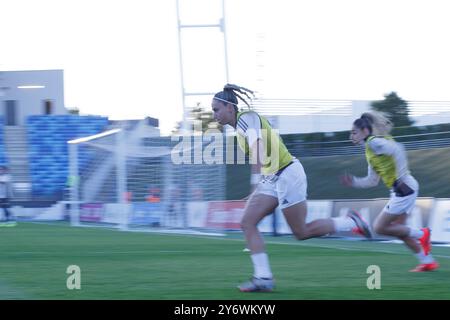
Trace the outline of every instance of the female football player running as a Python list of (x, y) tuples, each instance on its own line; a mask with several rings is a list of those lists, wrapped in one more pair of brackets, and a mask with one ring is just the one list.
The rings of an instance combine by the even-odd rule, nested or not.
[[(300, 161), (291, 155), (278, 135), (266, 119), (250, 109), (250, 105), (247, 100), (251, 99), (252, 91), (235, 85), (227, 84), (222, 91), (216, 93), (212, 101), (212, 109), (214, 113), (214, 118), (222, 125), (231, 125), (235, 130), (240, 148), (249, 155), (252, 166), (251, 182), (253, 191), (247, 202), (241, 223), (241, 227), (245, 235), (247, 247), (250, 251), (254, 269), (253, 278), (238, 287), (242, 292), (272, 291), (274, 287), (274, 281), (262, 236), (257, 227), (258, 223), (266, 216), (274, 212), (276, 206), (280, 207), (293, 233), (298, 240), (303, 240), (336, 232), (356, 229), (366, 237), (371, 237), (370, 229), (357, 213), (352, 212), (346, 217), (315, 220), (309, 223), (305, 223), (307, 212), (307, 180), (304, 170)], [(250, 110), (240, 112), (238, 107), (238, 99), (246, 104)]]
[(419, 261), (419, 265), (410, 271), (417, 272), (436, 270), (439, 266), (431, 255), (430, 228), (415, 229), (407, 226), (406, 221), (413, 209), (418, 195), (419, 185), (415, 178), (409, 173), (406, 153), (402, 145), (396, 142), (389, 134), (392, 128), (392, 123), (383, 113), (375, 112), (367, 112), (354, 121), (350, 136), (353, 143), (365, 145), (365, 153), (368, 164), (368, 175), (364, 177), (358, 177), (347, 175), (341, 177), (341, 182), (347, 186), (357, 188), (367, 188), (376, 186), (381, 178), (386, 186), (391, 190), (390, 200), (374, 222), (374, 229), (375, 233), (396, 237), (401, 240), (412, 250)]

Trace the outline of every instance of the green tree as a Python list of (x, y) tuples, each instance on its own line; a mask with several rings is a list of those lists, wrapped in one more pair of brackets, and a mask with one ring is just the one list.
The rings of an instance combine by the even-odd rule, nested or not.
[[(219, 131), (223, 131), (223, 127), (216, 121), (214, 120), (213, 111), (208, 111), (203, 108), (200, 103), (197, 103), (196, 107), (192, 109), (190, 113), (189, 120), (191, 120), (189, 124), (189, 129), (191, 130), (198, 129), (193, 126), (192, 120), (197, 121), (201, 121), (202, 125), (201, 127), (202, 133), (209, 129), (218, 129)], [(173, 133), (181, 133), (182, 123), (178, 122), (175, 129), (174, 128)]]
[(384, 100), (374, 101), (371, 103), (371, 107), (373, 110), (383, 112), (389, 115), (395, 127), (413, 126), (414, 121), (409, 118), (409, 107), (407, 102), (399, 97), (396, 92), (392, 92), (385, 95)]

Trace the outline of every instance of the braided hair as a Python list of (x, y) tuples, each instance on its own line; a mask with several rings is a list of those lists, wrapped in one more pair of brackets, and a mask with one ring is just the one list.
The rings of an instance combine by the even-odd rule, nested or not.
[(376, 112), (372, 111), (370, 112), (366, 112), (361, 115), (361, 117), (354, 121), (353, 125), (362, 130), (366, 128), (369, 130), (370, 135), (385, 135), (389, 134), (392, 129), (393, 125), (389, 118), (387, 114), (380, 112)]
[(251, 108), (250, 104), (253, 96), (254, 98), (254, 93), (253, 91), (243, 87), (232, 84), (226, 84), (223, 89), (224, 90), (215, 94), (213, 99), (218, 100), (224, 103), (229, 103), (233, 105), (236, 112), (238, 111), (238, 99), (245, 103), (250, 110)]

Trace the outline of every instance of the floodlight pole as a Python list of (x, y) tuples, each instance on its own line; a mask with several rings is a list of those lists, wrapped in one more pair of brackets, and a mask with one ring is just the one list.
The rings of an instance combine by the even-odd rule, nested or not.
[(185, 88), (185, 82), (183, 68), (183, 48), (181, 38), (183, 29), (192, 29), (213, 28), (217, 28), (221, 31), (223, 35), (224, 47), (224, 63), (226, 82), (227, 84), (229, 82), (228, 63), (228, 56), (225, 14), (225, 0), (221, 0), (222, 4), (222, 11), (221, 18), (217, 24), (182, 24), (180, 18), (180, 14), (179, 1), (181, 0), (176, 0), (177, 21), (178, 27), (178, 41), (179, 53), (180, 75), (183, 111), (182, 133), (185, 134), (190, 131), (188, 125), (187, 120), (189, 113), (188, 107), (186, 101), (186, 96), (209, 96), (214, 95), (214, 93), (208, 92), (187, 92)]

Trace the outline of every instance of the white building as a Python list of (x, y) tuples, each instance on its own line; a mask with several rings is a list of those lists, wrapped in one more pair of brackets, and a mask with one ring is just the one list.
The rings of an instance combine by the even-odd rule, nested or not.
[[(266, 100), (255, 103), (255, 110), (258, 111), (268, 119), (274, 127), (280, 131), (280, 134), (345, 131), (350, 129), (354, 120), (361, 116), (362, 113), (370, 110), (371, 101), (349, 100)], [(412, 101), (408, 101), (410, 113), (410, 118), (415, 121), (414, 126), (420, 126), (431, 125), (443, 123), (450, 123), (450, 102)]]
[(41, 70), (39, 71), (0, 71), (0, 116), (4, 116), (5, 125), (12, 126), (20, 126), (25, 124), (26, 117), (30, 115), (45, 115), (49, 114), (56, 115), (60, 115), (69, 114), (64, 105), (64, 87), (63, 70)]

